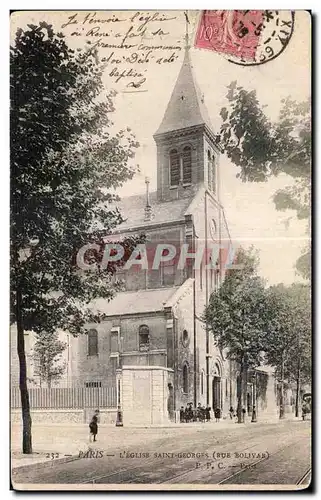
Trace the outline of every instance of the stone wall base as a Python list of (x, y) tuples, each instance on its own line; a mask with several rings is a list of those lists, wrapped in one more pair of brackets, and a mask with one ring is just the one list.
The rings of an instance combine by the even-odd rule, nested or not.
[[(82, 410), (65, 409), (63, 410), (55, 410), (43, 409), (31, 410), (32, 423), (42, 423), (47, 424), (51, 423), (55, 424), (70, 424), (77, 423), (81, 424), (89, 422), (96, 408), (90, 408)], [(115, 424), (116, 420), (116, 409), (100, 409), (100, 424)], [(15, 409), (11, 411), (11, 421), (13, 424), (22, 422), (21, 409)]]

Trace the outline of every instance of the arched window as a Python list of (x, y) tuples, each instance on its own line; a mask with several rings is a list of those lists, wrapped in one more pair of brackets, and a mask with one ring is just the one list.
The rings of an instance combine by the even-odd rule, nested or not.
[(98, 334), (97, 330), (93, 329), (88, 332), (88, 356), (97, 356), (98, 354)]
[(183, 366), (182, 377), (183, 375), (183, 392), (187, 394), (189, 391), (189, 372), (188, 365), (186, 362)]
[(191, 184), (192, 180), (192, 165), (191, 152), (191, 148), (190, 146), (186, 146), (183, 150), (182, 160), (183, 174), (183, 184)]
[(219, 365), (216, 361), (215, 364), (213, 366), (212, 371), (212, 375), (214, 376), (221, 377), (221, 370)]
[(139, 328), (139, 351), (149, 351), (150, 347), (150, 338), (149, 327), (146, 325), (141, 325)]
[(185, 328), (183, 331), (182, 338), (182, 342), (185, 348), (186, 347), (187, 347), (189, 343), (189, 335), (187, 330)]
[(177, 186), (179, 185), (180, 177), (180, 160), (178, 152), (176, 149), (172, 149), (170, 153), (170, 184), (172, 187)]

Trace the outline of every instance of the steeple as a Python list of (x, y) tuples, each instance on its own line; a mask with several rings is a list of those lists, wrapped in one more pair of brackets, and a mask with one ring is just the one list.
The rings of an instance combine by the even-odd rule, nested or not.
[(202, 185), (216, 194), (217, 178), (217, 161), (219, 152), (210, 119), (201, 93), (195, 79), (190, 54), (190, 46), (188, 32), (189, 20), (185, 13), (186, 21), (185, 50), (183, 62), (162, 121), (154, 137), (157, 148), (157, 197), (159, 201), (165, 201), (193, 196), (198, 188)]
[(204, 101), (204, 97), (202, 95), (195, 79), (190, 54), (190, 47), (188, 37), (188, 33), (186, 33), (185, 40), (185, 51), (183, 63), (162, 121), (155, 135), (163, 134), (172, 131), (194, 126), (205, 124), (212, 131), (212, 126), (210, 120)]

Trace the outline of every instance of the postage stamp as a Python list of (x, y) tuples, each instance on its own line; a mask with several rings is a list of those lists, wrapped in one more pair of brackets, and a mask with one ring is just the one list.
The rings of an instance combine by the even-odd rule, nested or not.
[(198, 29), (195, 40), (195, 47), (212, 50), (225, 55), (230, 62), (243, 65), (257, 65), (265, 63), (279, 56), (287, 46), (291, 38), (294, 27), (294, 12), (289, 11), (255, 10), (242, 10), (238, 11), (216, 10), (205, 10), (201, 16)]

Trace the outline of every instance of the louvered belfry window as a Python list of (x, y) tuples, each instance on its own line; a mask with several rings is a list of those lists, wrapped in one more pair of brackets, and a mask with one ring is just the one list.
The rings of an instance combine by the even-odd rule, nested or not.
[(176, 149), (172, 149), (170, 153), (170, 185), (174, 187), (179, 185), (180, 175), (180, 160), (178, 152)]
[(190, 146), (186, 146), (183, 150), (182, 160), (183, 168), (183, 184), (190, 184), (192, 180), (192, 169), (191, 152), (191, 148)]

